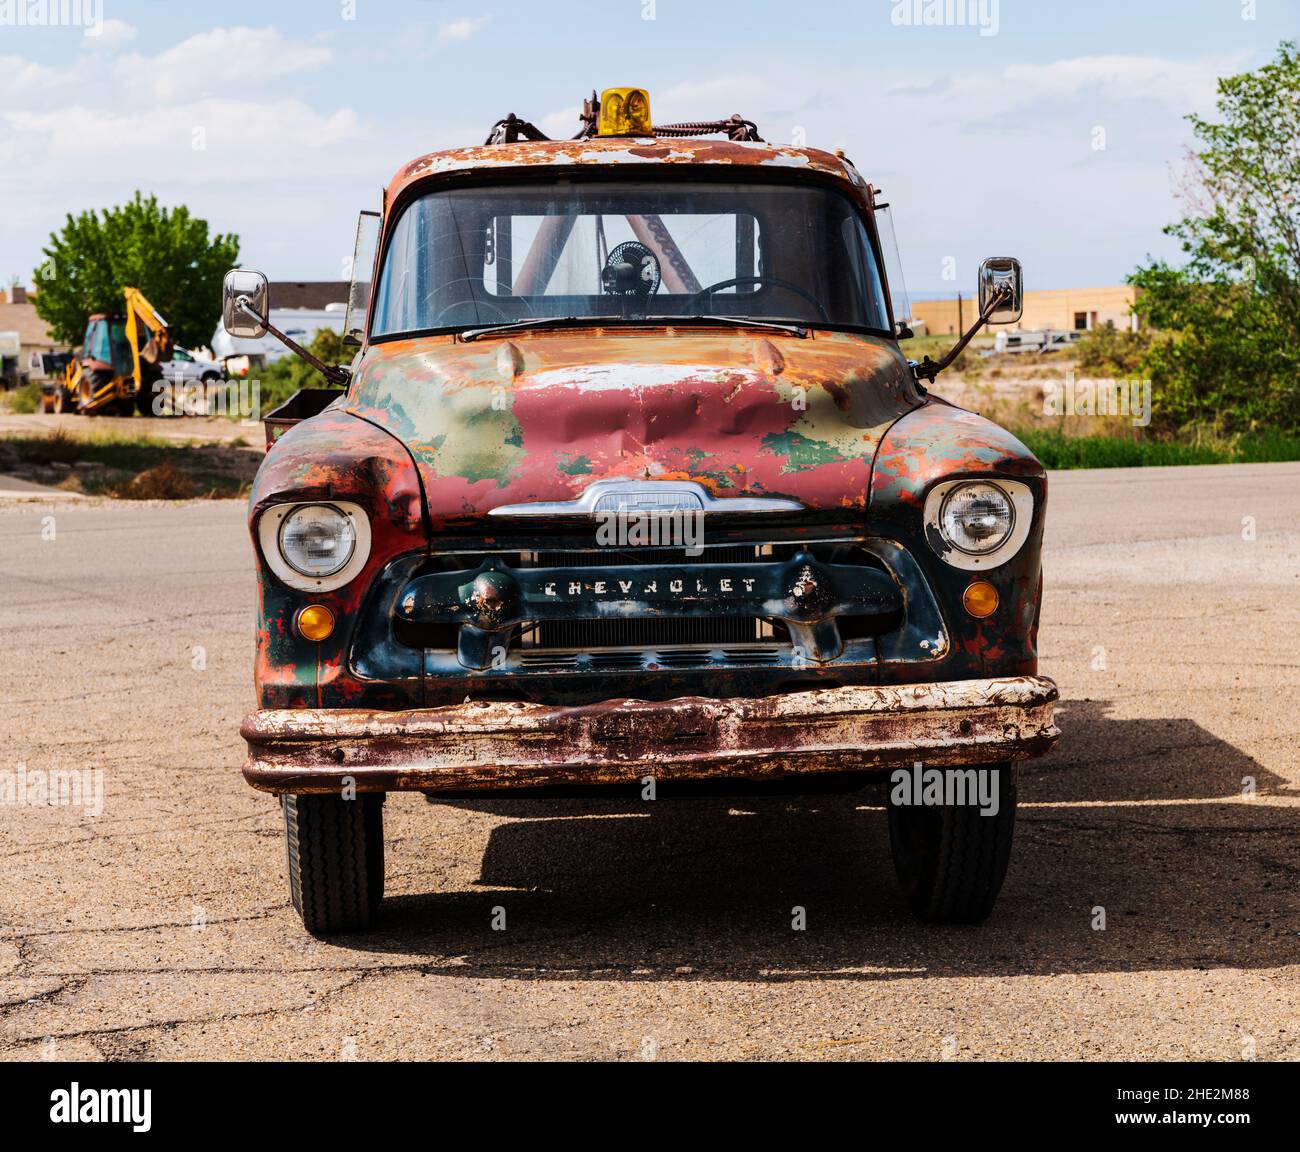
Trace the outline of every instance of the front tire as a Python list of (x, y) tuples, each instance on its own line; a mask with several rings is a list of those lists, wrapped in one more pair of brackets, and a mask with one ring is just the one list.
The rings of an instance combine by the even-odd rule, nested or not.
[(985, 815), (977, 805), (896, 805), (892, 793), (887, 801), (891, 848), (897, 877), (913, 911), (920, 920), (948, 924), (970, 924), (982, 922), (992, 911), (1005, 876), (1011, 852), (1017, 797), (1017, 771), (1014, 762), (977, 767), (978, 771), (997, 771), (997, 813)]
[(283, 804), (291, 901), (309, 933), (319, 936), (366, 929), (383, 896), (383, 794), (361, 794), (351, 801), (334, 794), (283, 796)]

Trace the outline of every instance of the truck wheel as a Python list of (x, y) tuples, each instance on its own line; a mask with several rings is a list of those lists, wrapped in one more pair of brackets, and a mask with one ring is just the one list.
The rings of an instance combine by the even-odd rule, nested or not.
[(1012, 763), (981, 766), (983, 771), (997, 770), (997, 813), (985, 816), (978, 805), (895, 805), (891, 791), (887, 803), (892, 856), (899, 882), (916, 916), (925, 921), (949, 924), (981, 923), (991, 912), (1003, 882), (1010, 857), (1016, 809), (1016, 766)]
[(337, 795), (284, 795), (283, 802), (291, 901), (308, 931), (318, 936), (366, 929), (383, 895), (383, 794), (362, 794), (349, 801)]
[(56, 414), (69, 414), (77, 412), (77, 401), (65, 387), (59, 386), (54, 390), (49, 410)]

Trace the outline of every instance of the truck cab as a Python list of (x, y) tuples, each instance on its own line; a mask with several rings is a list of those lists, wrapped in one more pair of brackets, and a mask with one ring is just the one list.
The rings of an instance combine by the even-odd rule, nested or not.
[[(244, 722), (246, 780), (283, 803), (292, 900), (310, 932), (362, 930), (383, 897), (383, 797), (400, 790), (440, 797), (557, 796), (620, 789), (647, 801), (676, 792), (865, 787), (884, 782), (895, 865), (907, 900), (923, 919), (968, 923), (988, 916), (1008, 867), (1019, 762), (1053, 745), (1056, 686), (1039, 674), (1037, 649), (1046, 476), (1038, 460), (1007, 431), (928, 392), (939, 365), (908, 360), (887, 274), (893, 235), (881, 194), (839, 153), (766, 143), (744, 119), (654, 127), (646, 92), (620, 88), (588, 102), (577, 139), (553, 142), (514, 116), (498, 123), (486, 144), (419, 157), (395, 174), (378, 213), (363, 214), (347, 331), (357, 350), (350, 367), (321, 366), (341, 390), (275, 440), (253, 486), (249, 517), (259, 579), (256, 709)], [(269, 329), (266, 278), (242, 269), (227, 277), (224, 324), (234, 337), (259, 338)], [(981, 321), (1016, 318), (1019, 265), (996, 259), (981, 269)]]

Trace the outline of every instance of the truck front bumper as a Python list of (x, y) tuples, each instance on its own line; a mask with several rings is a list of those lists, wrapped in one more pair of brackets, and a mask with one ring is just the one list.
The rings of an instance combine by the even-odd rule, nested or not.
[(898, 686), (828, 688), (767, 697), (721, 700), (693, 697), (657, 702), (628, 699), (574, 707), (512, 702), (479, 702), (399, 712), (341, 709), (265, 710), (248, 715), (240, 729), (250, 748), (243, 775), (253, 787), (276, 794), (338, 791), (352, 782), (358, 791), (491, 792), (571, 786), (630, 784), (652, 776), (659, 782), (719, 779), (774, 780), (792, 775), (909, 766), (993, 763), (1042, 755), (1060, 735), (1052, 717), (1058, 696), (1054, 682), (1042, 677), (1007, 677)]

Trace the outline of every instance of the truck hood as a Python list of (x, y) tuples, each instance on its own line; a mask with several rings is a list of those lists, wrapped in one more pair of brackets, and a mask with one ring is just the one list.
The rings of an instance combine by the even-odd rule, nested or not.
[(434, 529), (476, 519), (500, 505), (573, 500), (594, 482), (613, 479), (688, 480), (700, 484), (714, 497), (758, 496), (792, 498), (814, 512), (865, 512), (874, 455), (889, 426), (922, 402), (904, 358), (889, 341), (855, 334), (812, 332), (806, 339), (755, 330), (657, 329), (548, 331), (463, 342), (451, 336), (402, 340), (371, 346), (358, 363), (345, 408), (402, 439), (417, 464)]

